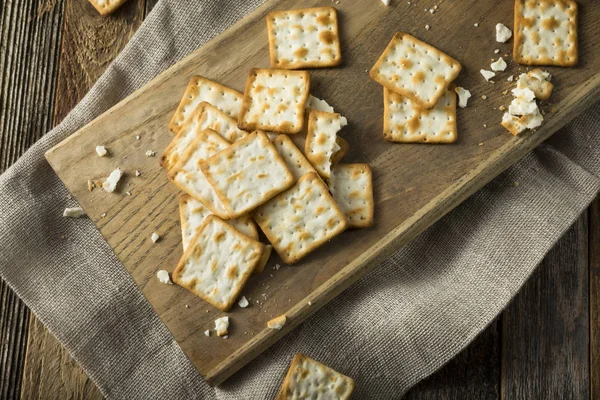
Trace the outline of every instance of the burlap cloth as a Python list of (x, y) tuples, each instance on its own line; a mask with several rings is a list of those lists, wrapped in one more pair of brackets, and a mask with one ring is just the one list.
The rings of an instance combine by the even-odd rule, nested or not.
[(594, 198), (600, 187), (600, 105), (596, 105), (448, 215), (230, 379), (224, 386), (214, 389), (205, 384), (90, 221), (62, 218), (63, 208), (74, 205), (68, 193), (44, 159), (43, 153), (169, 66), (254, 9), (261, 1), (191, 1), (161, 0), (129, 44), (83, 100), (62, 123), (38, 142), (12, 167), (0, 177), (0, 274), (79, 362), (108, 398), (175, 399), (193, 398), (256, 399), (273, 398), (294, 353), (301, 351), (356, 379), (356, 398), (398, 398), (412, 385), (438, 368), (461, 350), (503, 309), (555, 242)]

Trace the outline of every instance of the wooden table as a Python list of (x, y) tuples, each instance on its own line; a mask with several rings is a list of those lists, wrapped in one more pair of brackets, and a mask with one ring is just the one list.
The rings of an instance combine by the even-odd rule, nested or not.
[[(600, 199), (596, 199), (555, 246), (507, 309), (465, 350), (434, 375), (419, 384), (406, 395), (405, 399), (530, 399), (545, 398), (600, 399)], [(83, 96), (127, 42), (157, 0), (131, 0), (110, 18), (101, 18), (86, 0), (3, 0), (0, 9), (0, 171), (4, 171), (35, 141), (64, 118)], [(56, 340), (7, 286), (0, 280), (0, 398), (45, 399), (94, 399), (103, 397), (98, 389)]]

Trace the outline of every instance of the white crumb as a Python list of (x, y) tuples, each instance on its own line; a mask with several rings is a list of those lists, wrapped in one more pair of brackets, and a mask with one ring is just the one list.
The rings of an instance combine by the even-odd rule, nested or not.
[[(228, 339), (229, 336), (227, 335), (225, 335), (221, 338), (226, 339)], [(340, 3), (338, 2), (337, 2), (338, 4)]]
[(494, 52), (496, 54), (498, 54), (500, 51), (500, 49), (495, 49)]
[(107, 216), (107, 213), (105, 212), (101, 214), (102, 219), (103, 218)]
[(467, 105), (468, 100), (471, 96), (471, 95), (470, 91), (461, 87), (455, 87), (454, 91), (457, 93), (459, 100), (458, 104), (460, 108), (465, 108)]
[(504, 43), (509, 40), (512, 35), (512, 31), (507, 27), (501, 23), (496, 24), (496, 41), (502, 43)]
[(481, 68), (480, 72), (484, 78), (488, 81), (496, 75), (494, 72), (482, 69)]
[(269, 321), (268, 322), (267, 324), (270, 329), (274, 329), (278, 330), (282, 329), (285, 324), (287, 320), (286, 316), (282, 314), (282, 316), (277, 317)]
[(478, 23), (474, 23), (474, 27), (478, 27), (480, 25)]
[(146, 151), (145, 155), (148, 157), (154, 157), (156, 153), (156, 152), (152, 150), (147, 150), (149, 151)]
[(241, 308), (245, 308), (248, 307), (249, 303), (245, 296), (242, 296), (240, 300), (239, 299), (238, 304)]
[(141, 139), (140, 135), (136, 135), (135, 139), (136, 137), (136, 140), (140, 140)]
[(101, 157), (105, 156), (107, 154), (107, 150), (106, 150), (105, 146), (104, 146), (98, 145), (100, 146), (96, 146), (96, 153)]
[(499, 57), (497, 61), (494, 62), (490, 65), (492, 70), (495, 71), (503, 71), (506, 69), (507, 65), (503, 58), (501, 57)]
[(79, 218), (85, 214), (82, 208), (80, 207), (73, 207), (71, 208), (65, 208), (63, 212), (63, 217), (74, 218)]
[(159, 281), (164, 284), (168, 284), (172, 285), (172, 282), (169, 276), (169, 273), (165, 270), (159, 270), (156, 275)]
[(131, 192), (127, 191), (124, 193), (129, 196), (131, 196)]
[(512, 76), (511, 74), (507, 79), (508, 82), (513, 82), (514, 78), (513, 74)]
[(207, 330), (204, 332), (205, 336), (210, 337), (210, 330)]
[(428, 30), (430, 30), (430, 25), (426, 24), (428, 25), (425, 25), (425, 29)]
[(213, 322), (215, 322), (215, 327), (217, 335), (218, 336), (226, 336), (228, 333), (229, 321), (229, 317), (225, 316), (217, 319)]
[(138, 170), (135, 171), (135, 176), (137, 177), (141, 176), (141, 172)]
[(307, 304), (310, 306), (312, 305), (312, 302), (310, 301), (309, 300)]
[(117, 187), (118, 183), (123, 175), (123, 172), (118, 168), (112, 172), (111, 173), (107, 179), (103, 182), (103, 189), (108, 192), (114, 192)]
[(390, 0), (381, 0), (384, 5), (388, 6), (390, 4)]
[(155, 232), (153, 232), (151, 236), (151, 239), (153, 243), (155, 243), (160, 239), (160, 235)]

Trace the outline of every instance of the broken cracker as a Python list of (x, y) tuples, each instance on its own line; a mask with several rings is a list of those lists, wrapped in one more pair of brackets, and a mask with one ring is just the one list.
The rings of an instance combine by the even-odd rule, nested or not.
[(364, 228), (372, 226), (374, 219), (374, 205), (372, 181), (372, 170), (368, 164), (339, 164), (333, 168), (331, 176), (328, 182), (331, 193), (334, 199), (349, 220), (349, 227), (354, 228)]
[(332, 156), (342, 148), (337, 142), (337, 133), (343, 128), (340, 114), (312, 110), (309, 116), (308, 127), (305, 144), (305, 155), (315, 169), (324, 179), (330, 176), (332, 164)]

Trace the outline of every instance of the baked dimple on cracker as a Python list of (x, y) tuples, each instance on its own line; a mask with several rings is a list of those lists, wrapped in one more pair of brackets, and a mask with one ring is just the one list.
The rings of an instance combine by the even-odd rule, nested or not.
[(328, 181), (330, 190), (334, 199), (348, 219), (350, 228), (364, 228), (369, 227), (373, 224), (374, 210), (374, 204), (372, 182), (372, 172), (369, 164), (338, 164), (333, 168), (330, 179)]
[(574, 66), (578, 61), (577, 5), (576, 1), (566, 0), (515, 0), (514, 15), (514, 44), (513, 57), (517, 63), (527, 65), (541, 65)]
[(271, 64), (272, 68), (295, 69), (335, 66), (341, 64), (341, 52), (338, 32), (337, 11), (332, 7), (313, 8), (270, 12), (267, 16), (267, 28), (268, 32)]
[(397, 32), (370, 72), (371, 78), (392, 91), (409, 98), (417, 104), (424, 108), (429, 109), (435, 106), (450, 84), (458, 75), (461, 69), (460, 63), (432, 46), (419, 40), (408, 34), (401, 32)]
[(342, 232), (348, 227), (348, 222), (343, 212), (329, 193), (328, 188), (316, 173), (311, 172), (301, 177), (291, 188), (275, 197), (254, 211), (254, 218), (285, 263), (291, 264), (297, 262), (303, 257)]
[(247, 131), (262, 130), (281, 133), (294, 134), (300, 132), (304, 125), (304, 113), (309, 94), (310, 76), (307, 71), (297, 71), (270, 69), (252, 69), (249, 73), (246, 84), (241, 112), (238, 121), (238, 127)]
[(457, 139), (456, 112), (456, 93), (448, 88), (433, 109), (424, 109), (409, 99), (384, 88), (384, 138), (389, 141), (407, 143), (454, 143)]
[(305, 144), (305, 153), (306, 157), (317, 171), (324, 179), (330, 176), (332, 164), (332, 156), (342, 149), (337, 140), (337, 133), (343, 128), (340, 114), (312, 110), (309, 116), (308, 126)]
[(260, 260), (264, 245), (259, 242), (249, 238), (219, 218), (214, 215), (209, 215), (192, 240), (172, 275), (173, 281), (179, 285), (186, 288), (217, 308), (226, 312), (234, 303), (244, 285)]

